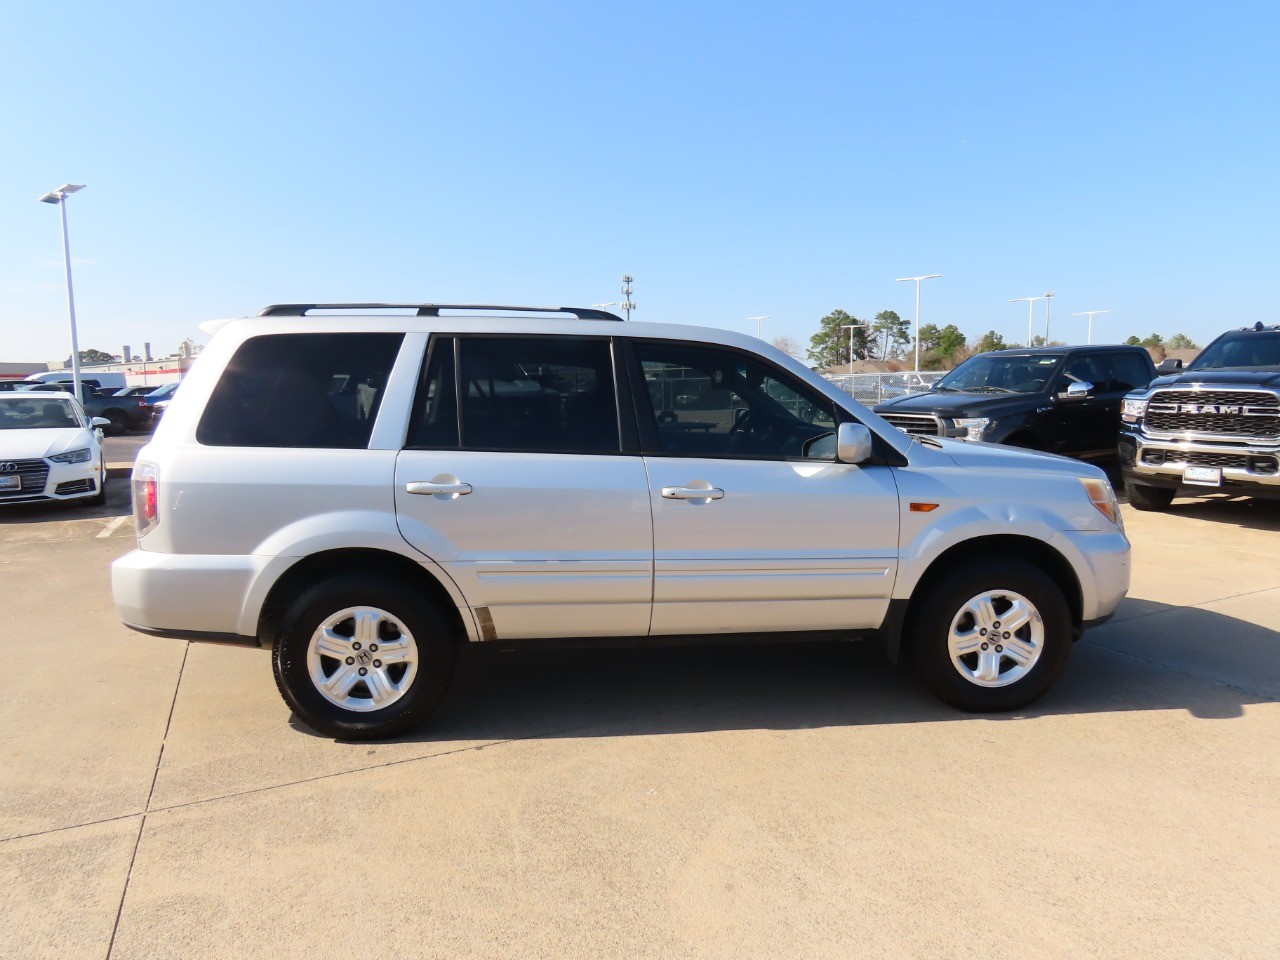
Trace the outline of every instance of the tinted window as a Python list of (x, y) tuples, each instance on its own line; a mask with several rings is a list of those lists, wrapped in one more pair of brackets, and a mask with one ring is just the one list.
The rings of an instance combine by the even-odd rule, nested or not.
[(452, 338), (435, 338), (432, 344), (422, 380), (419, 385), (408, 441), (408, 447), (429, 449), (458, 448), (458, 426), (455, 369), (455, 346)]
[(945, 392), (992, 393), (1036, 393), (1044, 391), (1061, 360), (1059, 355), (1015, 355), (983, 353), (964, 361), (939, 381), (934, 389)]
[(273, 334), (254, 338), (242, 344), (226, 368), (205, 409), (197, 431), (197, 441), (205, 445), (334, 448), (366, 448), (385, 383), (402, 341), (402, 334)]
[(1085, 354), (1071, 357), (1068, 361), (1064, 370), (1064, 378), (1058, 389), (1064, 392), (1071, 383), (1079, 382), (1091, 384), (1098, 389), (1105, 389), (1109, 376), (1101, 356), (1094, 354)]
[(1109, 389), (1120, 391), (1127, 391), (1148, 385), (1152, 375), (1142, 357), (1135, 353), (1114, 353), (1109, 356), (1112, 375), (1112, 381), (1109, 385)]
[(1225, 335), (1214, 341), (1194, 360), (1189, 369), (1280, 367), (1280, 331), (1248, 331)]
[(651, 406), (641, 415), (652, 418), (658, 453), (689, 456), (780, 459), (801, 457), (808, 442), (835, 430), (834, 406), (826, 399), (811, 392), (790, 377), (759, 360), (730, 351), (661, 342), (637, 342), (636, 349)]
[(500, 338), (458, 338), (461, 391), (461, 442), (464, 449), (507, 451), (577, 453), (617, 453), (619, 449), (618, 419), (610, 346), (608, 340), (564, 337)]

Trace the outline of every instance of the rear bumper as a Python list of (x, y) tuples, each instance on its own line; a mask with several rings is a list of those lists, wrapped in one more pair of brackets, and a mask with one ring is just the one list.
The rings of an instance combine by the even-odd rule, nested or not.
[(149, 634), (187, 639), (211, 639), (227, 642), (227, 638), (248, 636), (242, 626), (245, 600), (267, 559), (245, 556), (174, 555), (135, 550), (114, 561), (111, 568), (113, 596), (121, 619), (131, 628)]

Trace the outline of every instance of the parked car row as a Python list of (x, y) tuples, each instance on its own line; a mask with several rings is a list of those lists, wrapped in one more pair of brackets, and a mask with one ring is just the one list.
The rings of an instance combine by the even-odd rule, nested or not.
[(1175, 496), (1219, 491), (1261, 497), (1280, 497), (1280, 325), (1257, 324), (1221, 334), (1183, 371), (1180, 361), (1166, 361), (1156, 368), (1144, 348), (1117, 345), (995, 351), (977, 355), (960, 364), (925, 393), (901, 396), (874, 407), (877, 413), (906, 433), (1000, 443), (1085, 458), (1118, 458), (1130, 504), (1140, 510), (1167, 510)]
[[(105, 433), (112, 435), (119, 435), (129, 430), (140, 431), (151, 429), (157, 419), (157, 402), (168, 399), (177, 387), (177, 382), (160, 385), (126, 387), (117, 389), (111, 382), (105, 390), (99, 378), (82, 377), (78, 399), (88, 416), (106, 419)], [(0, 384), (0, 389), (7, 393), (63, 394), (70, 395), (75, 391), (72, 379), (55, 379), (47, 374), (44, 379), (31, 379)], [(57, 377), (67, 377), (61, 371)]]
[(109, 424), (105, 418), (88, 416), (77, 401), (66, 393), (0, 392), (0, 504), (64, 501), (98, 504), (104, 502), (107, 479), (106, 465), (102, 455), (102, 429)]

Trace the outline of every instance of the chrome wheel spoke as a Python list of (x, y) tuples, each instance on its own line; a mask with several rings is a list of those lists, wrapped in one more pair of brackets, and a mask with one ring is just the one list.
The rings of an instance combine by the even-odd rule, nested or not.
[(974, 674), (977, 679), (986, 683), (993, 683), (999, 679), (1000, 673), (1000, 665), (1002, 657), (990, 646), (986, 651), (980, 651), (978, 655), (978, 662)]
[(359, 642), (366, 648), (370, 645), (378, 643), (379, 627), (383, 618), (382, 611), (363, 609), (356, 612), (354, 617), (355, 631), (353, 639)]
[(416, 657), (416, 649), (410, 643), (402, 637), (394, 641), (385, 642), (378, 645), (377, 657), (386, 665), (405, 662)]
[(1035, 612), (1026, 601), (1019, 599), (1004, 613), (1001, 619), (1001, 631), (1013, 633), (1025, 626), (1034, 618)]
[(1004, 654), (1014, 661), (1018, 666), (1026, 668), (1035, 660), (1039, 652), (1038, 647), (1019, 638), (1015, 637), (1003, 642)]
[(975, 632), (960, 634), (953, 634), (951, 646), (953, 656), (957, 657), (979, 652), (982, 644), (986, 639)]
[(351, 654), (350, 644), (351, 640), (338, 634), (331, 628), (327, 628), (319, 632), (314, 642), (317, 650), (322, 655), (342, 660)]
[(357, 682), (361, 679), (356, 668), (344, 664), (331, 675), (327, 679), (324, 683), (322, 689), (332, 697), (337, 698), (346, 697)]
[(992, 596), (988, 594), (971, 601), (972, 611), (978, 626), (989, 630), (993, 629), (993, 624), (1000, 620), (1000, 616), (995, 612)]
[(364, 679), (372, 701), (379, 707), (385, 706), (394, 699), (398, 692), (386, 673), (384, 669), (376, 668), (370, 670), (368, 674)]

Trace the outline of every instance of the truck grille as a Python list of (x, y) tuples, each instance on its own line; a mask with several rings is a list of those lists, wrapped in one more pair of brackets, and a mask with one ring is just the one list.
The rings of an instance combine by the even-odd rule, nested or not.
[[(0, 500), (28, 499), (34, 494), (42, 494), (47, 480), (49, 469), (48, 463), (40, 458), (30, 460), (0, 461), (0, 468), (5, 476), (21, 476), (21, 490), (6, 491), (0, 490)], [(15, 469), (8, 469), (9, 464), (15, 465)]]
[(1165, 435), (1197, 435), (1221, 438), (1227, 437), (1247, 439), (1280, 440), (1280, 397), (1271, 392), (1230, 390), (1222, 391), (1161, 390), (1153, 395), (1147, 409), (1146, 428), (1149, 433)]
[(1280, 463), (1276, 456), (1239, 453), (1214, 453), (1202, 451), (1181, 451), (1152, 448), (1144, 450), (1142, 459), (1145, 464), (1153, 466), (1175, 465), (1180, 466), (1202, 466), (1236, 470), (1261, 475), (1276, 475), (1280, 470)]
[(895, 427), (910, 435), (922, 435), (939, 436), (943, 435), (942, 425), (938, 417), (930, 415), (885, 412), (881, 414), (882, 418)]

